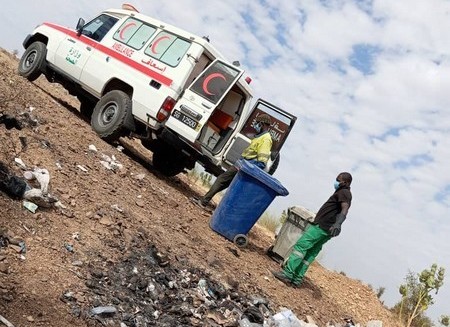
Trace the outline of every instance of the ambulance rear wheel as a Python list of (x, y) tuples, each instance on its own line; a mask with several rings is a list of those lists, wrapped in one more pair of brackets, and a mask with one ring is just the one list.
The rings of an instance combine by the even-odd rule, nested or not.
[(125, 123), (128, 115), (131, 114), (132, 108), (132, 100), (125, 92), (118, 90), (114, 90), (105, 94), (97, 103), (93, 111), (91, 118), (91, 125), (93, 129), (100, 137), (109, 141), (117, 140), (123, 133), (125, 129)]
[(248, 244), (248, 239), (246, 235), (242, 234), (238, 234), (234, 237), (233, 242), (234, 244), (239, 247), (242, 248), (246, 247)]
[(154, 149), (152, 161), (153, 167), (166, 176), (170, 177), (174, 176), (183, 171), (186, 166), (186, 158), (181, 152), (176, 150), (172, 147), (167, 144), (164, 146), (159, 146)]

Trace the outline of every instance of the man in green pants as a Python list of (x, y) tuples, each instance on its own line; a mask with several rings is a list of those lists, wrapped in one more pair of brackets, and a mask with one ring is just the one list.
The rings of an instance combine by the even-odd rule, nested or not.
[(309, 266), (317, 256), (326, 242), (340, 234), (342, 224), (346, 218), (349, 208), (351, 204), (352, 196), (350, 189), (352, 178), (351, 174), (346, 172), (341, 172), (337, 177), (334, 183), (335, 191), (331, 197), (324, 203), (317, 213), (313, 223), (309, 226), (293, 247), (293, 251), (285, 261), (282, 271), (272, 271), (273, 275), (278, 279), (288, 284), (295, 286), (299, 286)]

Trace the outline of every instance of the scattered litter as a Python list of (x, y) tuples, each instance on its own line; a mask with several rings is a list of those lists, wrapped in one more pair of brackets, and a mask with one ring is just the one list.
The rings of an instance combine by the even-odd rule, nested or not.
[(98, 151), (96, 147), (94, 146), (96, 145), (91, 144), (91, 146), (90, 144), (88, 148), (89, 150), (89, 151), (93, 152), (97, 152)]
[(121, 152), (124, 150), (124, 147), (120, 145), (118, 145), (117, 148), (118, 151)]
[(27, 184), (24, 179), (16, 176), (10, 172), (8, 168), (4, 163), (0, 161), (0, 190), (3, 191), (13, 199), (21, 199), (27, 187)]
[(43, 194), (42, 190), (40, 189), (34, 188), (25, 192), (23, 198), (33, 203), (34, 203), (40, 207), (44, 207), (47, 208), (52, 207), (57, 201), (58, 203), (58, 199), (54, 197), (49, 194)]
[(67, 206), (63, 205), (60, 201), (56, 201), (58, 202), (55, 202), (54, 206), (57, 208), (62, 209), (67, 209)]
[(27, 168), (25, 164), (22, 159), (18, 158), (15, 158), (14, 160), (15, 162), (21, 169), (26, 170)]
[(79, 241), (80, 239), (80, 233), (78, 232), (74, 232), (72, 235), (72, 239)]
[(119, 170), (123, 168), (123, 165), (117, 161), (114, 155), (110, 157), (104, 154), (102, 154), (102, 159), (100, 162), (106, 169), (110, 170), (115, 171)]
[(145, 178), (145, 174), (137, 174), (139, 175), (135, 175), (134, 178), (137, 180), (141, 181)]
[(1, 315), (0, 316), (0, 322), (1, 322), (7, 327), (14, 327), (14, 325)]
[(104, 306), (100, 307), (95, 307), (91, 309), (91, 314), (94, 315), (114, 315), (117, 311), (117, 309), (115, 307), (111, 306)]
[(39, 182), (41, 191), (43, 195), (47, 195), (48, 193), (48, 188), (50, 179), (50, 175), (48, 170), (47, 169), (35, 168), (32, 173), (32, 174), (37, 181)]
[(75, 166), (84, 172), (88, 172), (88, 169), (81, 165), (79, 165)]
[(111, 208), (119, 212), (123, 213), (124, 210), (117, 205), (118, 204), (115, 204), (111, 205)]
[(295, 315), (291, 310), (287, 309), (283, 309), (282, 311), (274, 315), (273, 314), (273, 319), (277, 324), (277, 326), (290, 327), (302, 327), (302, 323)]
[(36, 167), (32, 172), (29, 171), (25, 172), (28, 176), (30, 172), (33, 177), (31, 180), (36, 180), (39, 185), (39, 188), (33, 188), (29, 185), (27, 185), (27, 189), (24, 193), (23, 198), (35, 204), (40, 207), (44, 207), (48, 208), (54, 205), (54, 203), (58, 202), (58, 199), (49, 194), (48, 191), (50, 179), (50, 175), (48, 170), (39, 168)]
[(26, 245), (24, 241), (21, 241), (20, 243), (19, 241), (20, 253), (26, 253), (27, 251)]
[(35, 203), (28, 201), (24, 200), (23, 202), (23, 206), (28, 210), (33, 213), (36, 213), (36, 211), (38, 208), (38, 207)]
[[(251, 321), (247, 318), (245, 317), (239, 321), (239, 327), (263, 327), (263, 325), (262, 324), (250, 322)], [(284, 325), (279, 325), (280, 327), (282, 326), (284, 327)]]
[(68, 251), (72, 253), (74, 252), (74, 248), (72, 244), (66, 243), (65, 242), (64, 246), (66, 249)]
[(61, 170), (63, 168), (61, 164), (58, 162), (55, 163), (55, 164), (58, 169)]
[(18, 130), (22, 130), (22, 126), (20, 122), (16, 118), (9, 115), (0, 114), (0, 125), (3, 123), (7, 130), (10, 130), (14, 128)]
[(7, 247), (9, 243), (9, 239), (4, 231), (0, 228), (0, 248), (5, 247)]
[(30, 171), (25, 171), (23, 174), (24, 178), (29, 181), (34, 180), (35, 178), (32, 172)]

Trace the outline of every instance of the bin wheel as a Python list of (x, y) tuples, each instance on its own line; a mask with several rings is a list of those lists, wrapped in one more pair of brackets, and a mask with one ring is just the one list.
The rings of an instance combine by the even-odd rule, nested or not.
[(242, 248), (247, 246), (248, 244), (248, 239), (246, 235), (242, 234), (238, 234), (234, 237), (233, 242), (233, 243), (237, 245), (238, 247)]

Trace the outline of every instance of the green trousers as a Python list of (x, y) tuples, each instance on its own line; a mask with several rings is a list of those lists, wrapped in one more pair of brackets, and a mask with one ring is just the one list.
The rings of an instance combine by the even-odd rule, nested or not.
[(286, 261), (283, 267), (283, 273), (295, 284), (300, 284), (309, 266), (317, 256), (321, 250), (323, 246), (331, 237), (328, 232), (322, 229), (317, 225), (310, 225), (296, 243), (293, 248), (292, 252)]

